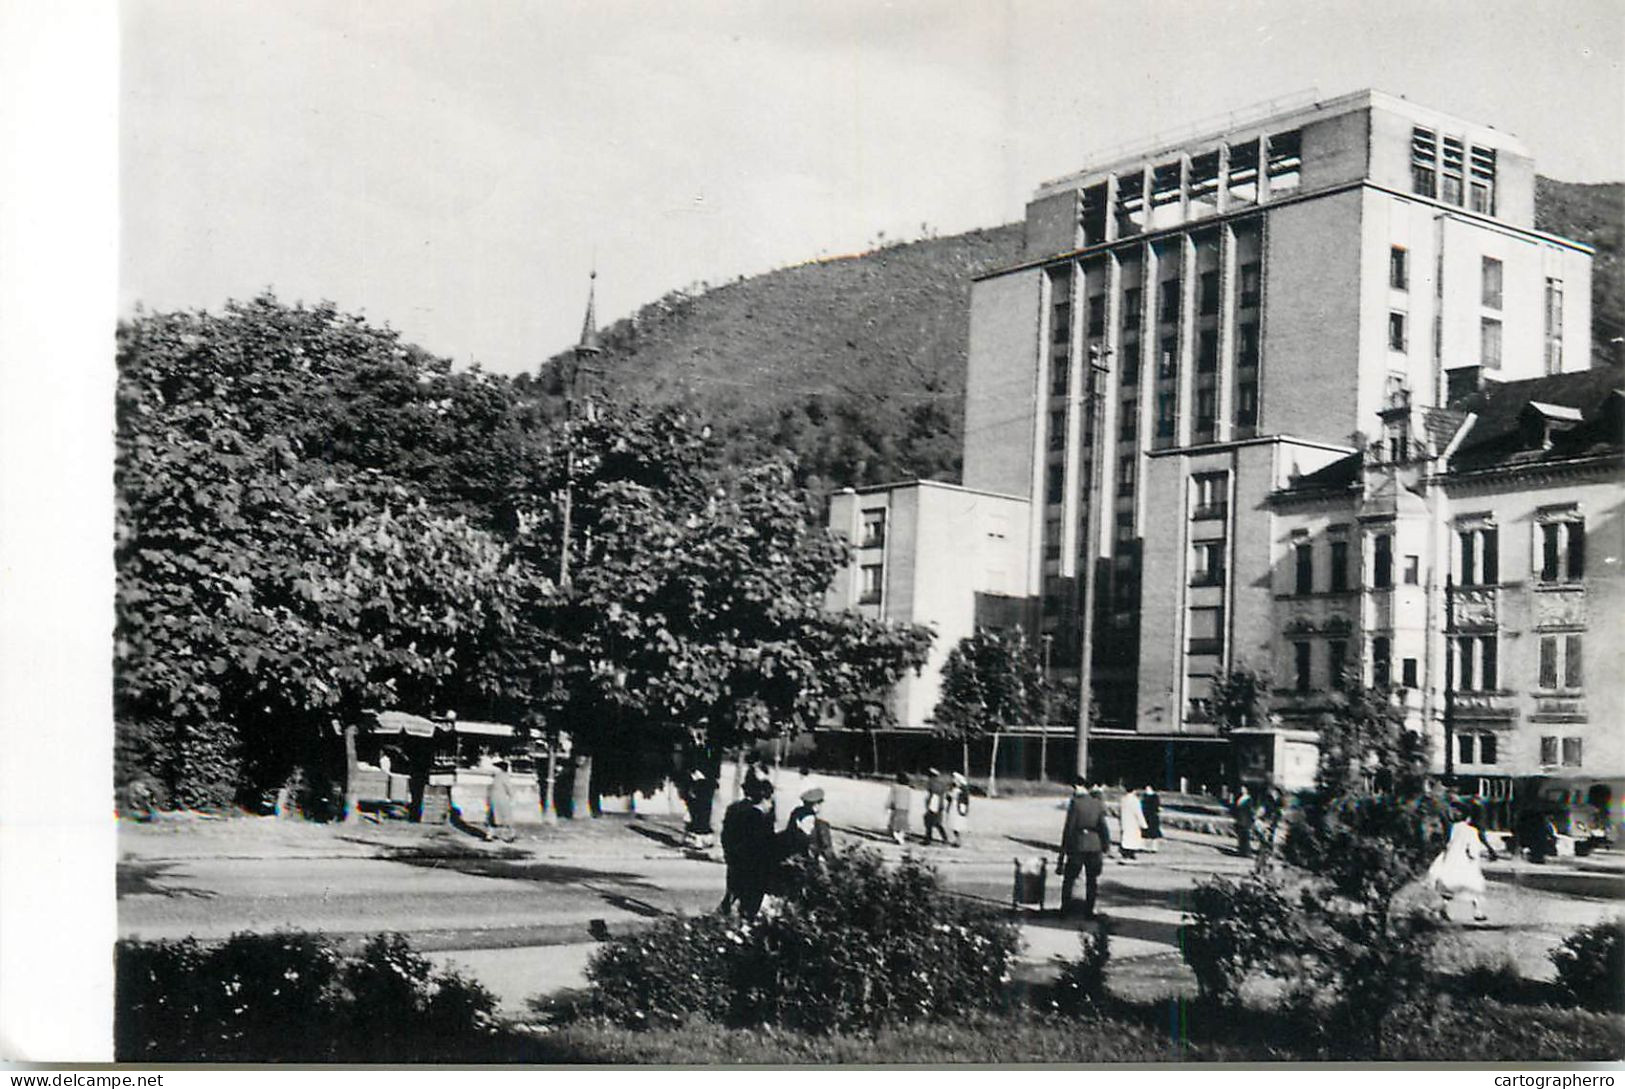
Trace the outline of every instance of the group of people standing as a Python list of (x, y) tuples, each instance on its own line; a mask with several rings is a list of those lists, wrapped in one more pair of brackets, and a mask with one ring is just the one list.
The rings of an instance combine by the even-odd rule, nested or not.
[(785, 895), (790, 892), (790, 862), (798, 858), (822, 858), (833, 852), (833, 838), (829, 824), (820, 816), (825, 795), (822, 788), (814, 787), (802, 792), (799, 804), (790, 814), (782, 830), (777, 826), (773, 781), (765, 775), (747, 775), (742, 788), (743, 797), (728, 808), (723, 817), (721, 840), (726, 868), (726, 891), (717, 911), (724, 914), (736, 908), (745, 919), (756, 916), (767, 894)]
[[(938, 835), (944, 844), (961, 847), (969, 828), (970, 789), (967, 778), (958, 772), (945, 775), (936, 768), (930, 768), (925, 786), (924, 819), (924, 842), (929, 846)], [(907, 772), (899, 772), (887, 796), (884, 808), (887, 818), (887, 833), (899, 844), (906, 843), (913, 802), (913, 789)]]

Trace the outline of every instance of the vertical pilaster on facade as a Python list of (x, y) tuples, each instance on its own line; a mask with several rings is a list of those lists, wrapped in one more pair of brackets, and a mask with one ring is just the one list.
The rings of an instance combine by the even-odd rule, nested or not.
[(1189, 223), (1190, 219), (1190, 181), (1191, 157), (1189, 153), (1182, 153), (1180, 157), (1179, 204), (1179, 219), (1181, 224)]
[(1084, 421), (1079, 407), (1085, 388), (1087, 365), (1087, 282), (1082, 262), (1072, 262), (1069, 280), (1071, 287), (1071, 328), (1068, 348), (1069, 372), (1065, 407), (1067, 426), (1064, 460), (1064, 486), (1062, 496), (1059, 576), (1076, 577), (1077, 525), (1084, 488), (1082, 472)]
[[(1137, 475), (1143, 482), (1154, 432), (1156, 371), (1158, 356), (1156, 313), (1155, 307), (1161, 304), (1156, 286), (1160, 284), (1161, 262), (1154, 246), (1148, 243), (1140, 245), (1143, 289), (1143, 298), (1140, 336), (1141, 358), (1135, 439)], [(1142, 534), (1146, 523), (1145, 486), (1136, 486), (1136, 505), (1134, 523), (1137, 534)]]
[(1256, 201), (1260, 206), (1268, 204), (1270, 199), (1268, 172), (1269, 160), (1268, 137), (1262, 134), (1256, 140), (1256, 151), (1258, 167), (1257, 172)]
[(1181, 447), (1191, 445), (1194, 422), (1195, 359), (1197, 283), (1199, 279), (1195, 239), (1190, 233), (1179, 236), (1181, 269), (1178, 338), (1178, 362), (1175, 416), (1175, 445)]
[(1221, 141), (1217, 149), (1218, 159), (1219, 182), (1216, 197), (1216, 205), (1218, 214), (1222, 216), (1229, 211), (1230, 170), (1229, 159), (1229, 146), (1227, 142)]
[(1107, 242), (1117, 241), (1119, 237), (1117, 219), (1117, 206), (1119, 191), (1117, 178), (1116, 174), (1108, 174), (1105, 180), (1105, 214), (1104, 237)]
[(1234, 226), (1227, 223), (1221, 226), (1219, 234), (1219, 281), (1220, 287), (1218, 364), (1216, 374), (1215, 440), (1222, 442), (1231, 440), (1235, 434), (1234, 415), (1236, 296), (1236, 249)]

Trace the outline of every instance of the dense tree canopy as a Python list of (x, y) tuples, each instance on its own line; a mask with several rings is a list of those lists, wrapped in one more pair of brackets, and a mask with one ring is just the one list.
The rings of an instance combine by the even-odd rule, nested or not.
[(1031, 725), (1043, 721), (1045, 710), (1046, 682), (1041, 660), (1020, 627), (1004, 633), (984, 628), (965, 638), (951, 651), (943, 669), (941, 692), (934, 716), (940, 731), (959, 739), (968, 739), (1017, 726)]
[[(225, 785), (272, 786), (363, 710), (398, 706), (421, 712), (469, 706), (570, 733), (588, 750), (668, 750), (675, 740), (710, 749), (811, 727), (832, 708), (871, 696), (923, 661), (930, 633), (825, 611), (822, 598), (847, 546), (816, 523), (787, 465), (724, 466), (708, 426), (673, 409), (656, 414), (604, 405), (568, 423), (536, 384), (462, 371), (331, 305), (289, 307), (269, 295), (213, 313), (141, 314), (119, 329), (115, 702), (123, 747), (185, 803), (219, 802)], [(559, 560), (567, 536), (572, 563), (566, 579)]]

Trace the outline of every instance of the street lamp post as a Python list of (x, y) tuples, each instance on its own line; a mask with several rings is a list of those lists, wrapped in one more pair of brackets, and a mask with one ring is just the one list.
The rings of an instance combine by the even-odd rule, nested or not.
[(1076, 726), (1076, 775), (1087, 778), (1089, 733), (1091, 726), (1092, 671), (1094, 620), (1097, 609), (1096, 593), (1097, 579), (1096, 574), (1099, 530), (1097, 521), (1100, 505), (1100, 452), (1102, 447), (1099, 420), (1099, 408), (1104, 382), (1110, 370), (1104, 361), (1109, 352), (1092, 345), (1089, 351), (1089, 367), (1087, 401), (1089, 436), (1089, 474), (1088, 505), (1085, 512), (1084, 588), (1081, 624), (1078, 716)]

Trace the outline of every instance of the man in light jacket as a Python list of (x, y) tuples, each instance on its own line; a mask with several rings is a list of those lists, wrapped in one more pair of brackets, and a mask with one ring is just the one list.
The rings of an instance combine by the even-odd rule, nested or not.
[(1098, 877), (1103, 867), (1104, 856), (1110, 845), (1106, 806), (1101, 798), (1089, 792), (1086, 780), (1081, 777), (1075, 780), (1074, 795), (1069, 805), (1058, 851), (1059, 855), (1058, 869), (1062, 871), (1061, 911), (1063, 915), (1071, 913), (1073, 903), (1073, 891), (1079, 872), (1084, 873), (1086, 885), (1082, 916), (1087, 919), (1094, 919)]

